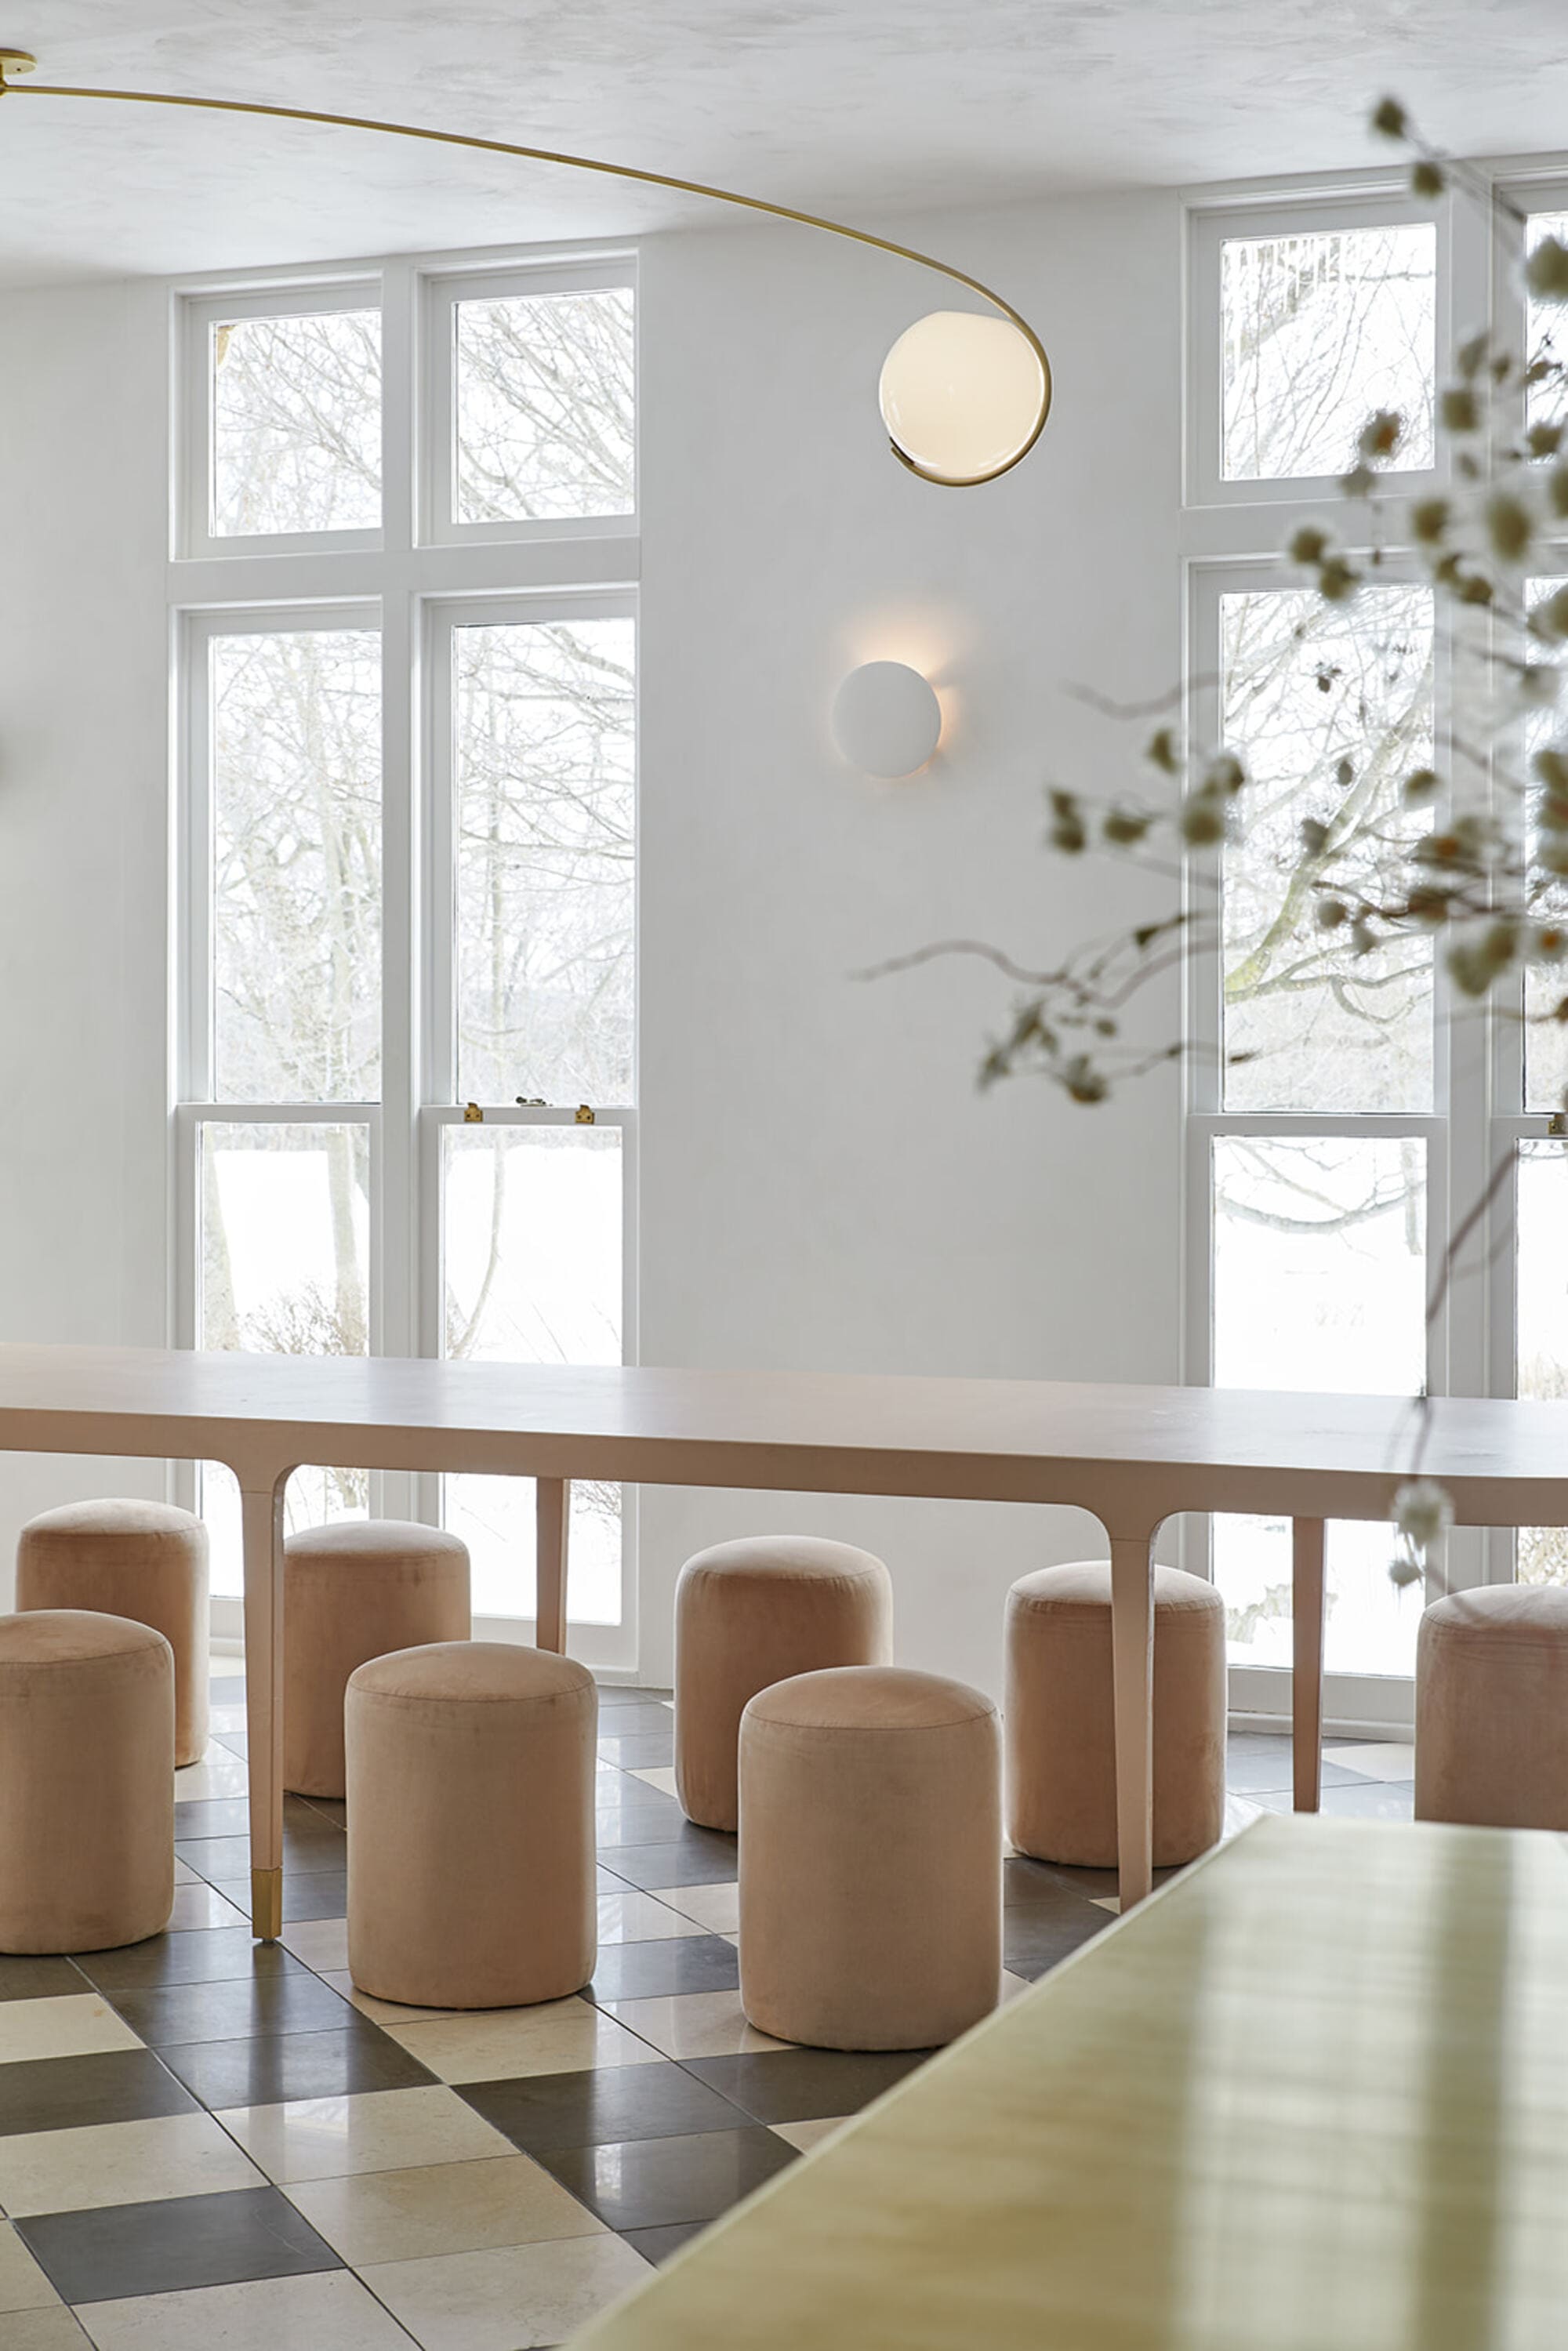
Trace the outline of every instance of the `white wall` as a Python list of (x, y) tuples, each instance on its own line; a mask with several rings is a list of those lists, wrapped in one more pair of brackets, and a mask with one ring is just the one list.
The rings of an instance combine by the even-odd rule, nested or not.
[[(1176, 1094), (1164, 1080), (1092, 1113), (1024, 1081), (979, 1098), (973, 1071), (1009, 989), (977, 966), (949, 964), (868, 986), (849, 976), (871, 961), (949, 935), (980, 935), (1043, 960), (1134, 906), (1124, 878), (1061, 864), (1039, 849), (1047, 776), (1113, 789), (1132, 777), (1140, 734), (1092, 716), (1064, 690), (1078, 681), (1132, 696), (1170, 688), (1181, 672), (1176, 562), (1179, 225), (1175, 200), (1140, 195), (898, 227), (1002, 287), (1039, 324), (1057, 367), (1057, 405), (1045, 438), (1018, 474), (974, 492), (942, 491), (909, 478), (885, 451), (873, 395), (882, 351), (940, 287), (902, 265), (796, 230), (653, 239), (643, 272), (643, 1357), (651, 1363), (1165, 1379), (1177, 1375)], [(160, 1341), (164, 1333), (165, 643), (162, 611), (165, 295), (146, 286), (8, 298), (0, 351), (0, 442), (7, 486), (0, 599), (0, 1336)], [(643, 1670), (668, 1677), (670, 1590), (688, 1550), (734, 1532), (791, 1527), (846, 1534), (884, 1551), (897, 1573), (900, 1655), (995, 1686), (1001, 1596), (1013, 1574), (1095, 1540), (1077, 1515), (836, 1499), (647, 1494), (643, 1522)], [(947, 698), (950, 726), (929, 773), (882, 786), (847, 771), (828, 741), (827, 711), (843, 671), (876, 655), (914, 659)], [(78, 1490), (156, 1489), (156, 1471), (0, 1462), (0, 1562), (26, 1511)]]

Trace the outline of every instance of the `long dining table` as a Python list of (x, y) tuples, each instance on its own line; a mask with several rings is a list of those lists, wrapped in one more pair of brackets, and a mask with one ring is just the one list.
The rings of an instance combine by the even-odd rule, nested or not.
[(1166, 1520), (1182, 1511), (1260, 1514), (1293, 1520), (1293, 1727), (1295, 1808), (1315, 1810), (1320, 1773), (1325, 1521), (1385, 1519), (1414, 1462), (1448, 1489), (1458, 1524), (1568, 1526), (1568, 1403), (1438, 1398), (1418, 1417), (1409, 1399), (1170, 1386), (748, 1371), (534, 1366), (387, 1357), (344, 1359), (16, 1343), (0, 1346), (0, 1450), (220, 1462), (233, 1470), (242, 1492), (253, 1931), (275, 1939), (282, 1916), (282, 1681), (284, 1498), (289, 1475), (307, 1465), (519, 1476), (537, 1482), (536, 1639), (542, 1648), (566, 1647), (569, 1494), (571, 1480), (1075, 1505), (1100, 1521), (1112, 1562), (1118, 1839), (1122, 1903), (1130, 1908), (1151, 1889), (1152, 1836), (1153, 1542)]

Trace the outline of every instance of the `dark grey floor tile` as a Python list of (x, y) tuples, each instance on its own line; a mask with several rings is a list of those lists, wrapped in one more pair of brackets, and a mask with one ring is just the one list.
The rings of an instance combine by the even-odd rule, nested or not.
[(649, 2064), (456, 2085), (457, 2093), (525, 2153), (738, 2128), (748, 2120), (719, 2092), (694, 2077), (692, 2070), (668, 2061)]
[(711, 2220), (789, 2164), (796, 2151), (768, 2130), (758, 2126), (545, 2152), (537, 2158), (555, 2178), (612, 2229), (622, 2231)]
[(599, 2001), (737, 1989), (739, 1981), (737, 1949), (720, 1936), (671, 1937), (604, 1945), (599, 1949), (592, 1980), (585, 1989), (585, 1997)]
[(710, 2223), (704, 2221), (669, 2225), (665, 2227), (625, 2232), (624, 2240), (646, 2260), (656, 2266), (661, 2265), (688, 2242), (704, 2232)]
[(177, 1840), (213, 1838), (232, 1835), (248, 1836), (249, 1814), (248, 1800), (244, 1797), (212, 1799), (195, 1799), (177, 1802), (174, 1808), (174, 1833)]
[(245, 1703), (246, 1686), (243, 1671), (229, 1674), (212, 1677), (209, 1683), (209, 1695), (213, 1705)]
[(317, 1796), (286, 1797), (286, 1806), (298, 1803), (310, 1812), (340, 1826), (346, 1826), (347, 1810), (345, 1799)]
[(99, 1990), (111, 1993), (291, 1972), (300, 1966), (277, 1943), (257, 1943), (246, 1927), (169, 1932), (140, 1943), (83, 1955), (79, 1963), (82, 1974)]
[(640, 1729), (651, 1731), (674, 1723), (673, 1709), (653, 1698), (611, 1697), (601, 1693), (598, 1719), (602, 1735), (628, 1735)]
[(208, 2108), (347, 2095), (357, 2092), (428, 2085), (437, 2078), (368, 2020), (359, 2020), (353, 2027), (337, 2032), (277, 2033), (225, 2042), (186, 2043), (169, 2046), (162, 2054), (168, 2065)]
[[(284, 1865), (308, 1874), (346, 1869), (346, 1836), (343, 1831), (319, 1814), (285, 1820), (283, 1836)], [(250, 1843), (248, 1834), (184, 1836), (176, 1833), (175, 1855), (209, 1883), (244, 1874), (250, 1866)]]
[(343, 2267), (340, 2259), (280, 2191), (271, 2187), (41, 2216), (17, 2222), (19, 2233), (65, 2301), (77, 2305)]
[(202, 2042), (227, 2042), (257, 2035), (327, 2032), (346, 2030), (358, 2012), (340, 1994), (302, 1966), (286, 1970), (269, 1969), (247, 1977), (210, 1981), (189, 1981), (159, 1988), (111, 1991), (110, 2002), (140, 2038), (152, 2047)]
[[(1413, 1817), (1414, 1782), (1386, 1782), (1366, 1780), (1352, 1784), (1324, 1789), (1321, 1810), (1325, 1816), (1366, 1818), (1388, 1821), (1410, 1821)], [(1260, 1792), (1251, 1800), (1267, 1811), (1289, 1813), (1293, 1808), (1289, 1790), (1281, 1792)]]
[(738, 1851), (737, 1839), (688, 1825), (680, 1838), (654, 1844), (602, 1847), (598, 1856), (601, 1866), (632, 1886), (646, 1889), (668, 1886), (733, 1881), (738, 1874)]
[[(346, 1917), (346, 1871), (304, 1872), (286, 1866), (284, 1871), (282, 1916), (284, 1923), (295, 1923), (324, 1917)], [(211, 1880), (216, 1890), (248, 1915), (251, 1907), (251, 1883), (247, 1876)]]
[(1111, 1926), (1113, 1915), (1076, 1896), (1058, 1904), (1009, 1907), (1004, 1915), (1003, 1961), (1005, 1970), (1032, 1980)]
[(663, 1729), (637, 1730), (628, 1735), (606, 1734), (601, 1726), (599, 1744), (600, 1758), (625, 1771), (672, 1765), (674, 1761), (674, 1737), (673, 1718), (666, 1718), (667, 1728)]
[[(1249, 1795), (1269, 1790), (1290, 1790), (1293, 1783), (1293, 1761), (1289, 1739), (1263, 1739), (1239, 1753), (1237, 1740), (1231, 1742), (1227, 1760), (1227, 1786), (1231, 1792)], [(1322, 1785), (1356, 1784), (1366, 1776), (1354, 1773), (1325, 1759), (1321, 1764)]]
[(760, 2123), (771, 2124), (837, 2117), (855, 2113), (925, 2062), (931, 2051), (857, 2053), (800, 2048), (685, 2061), (685, 2068)]
[(196, 2101), (150, 2050), (123, 2050), (53, 2059), (11, 2063), (0, 2069), (0, 2134), (13, 2135), (141, 2120), (192, 2110)]
[(41, 1997), (60, 1997), (79, 1994), (86, 1987), (69, 1958), (43, 1955), (0, 1955), (0, 2001)]

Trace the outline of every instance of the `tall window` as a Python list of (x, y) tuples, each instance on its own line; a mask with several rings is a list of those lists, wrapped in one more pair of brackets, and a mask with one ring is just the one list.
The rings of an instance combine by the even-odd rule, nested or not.
[[(175, 602), (179, 618), (182, 974), (177, 1113), (180, 1339), (204, 1347), (304, 1354), (393, 1353), (545, 1364), (621, 1362), (634, 1342), (636, 695), (635, 294), (629, 264), (598, 258), (575, 268), (457, 271), (399, 263), (353, 284), (285, 285), (183, 299)], [(478, 1616), (526, 1634), (533, 1611), (533, 1491), (526, 1480), (372, 1476), (350, 1462), (303, 1469), (289, 1486), (291, 1525), (382, 1510), (442, 1520), (471, 1543)], [(574, 1489), (573, 1645), (596, 1663), (630, 1662), (630, 1536), (618, 1488)], [(239, 1591), (236, 1492), (214, 1466), (200, 1474), (220, 1595)]]
[[(1404, 479), (1413, 490), (1438, 481), (1435, 404), (1450, 318), (1484, 319), (1490, 296), (1487, 255), (1398, 195), (1351, 204), (1309, 200), (1260, 211), (1195, 214), (1186, 502), (1195, 733), (1243, 753), (1255, 781), (1243, 838), (1193, 871), (1194, 904), (1219, 906), (1218, 946), (1195, 982), (1186, 1176), (1190, 1262), (1187, 1374), (1223, 1384), (1375, 1393), (1568, 1394), (1568, 1164), (1546, 1133), (1568, 1066), (1554, 1033), (1524, 1030), (1518, 1003), (1459, 1021), (1429, 948), (1410, 939), (1366, 956), (1316, 923), (1312, 881), (1328, 858), (1340, 873), (1385, 864), (1391, 846), (1431, 822), (1402, 804), (1401, 781), (1416, 767), (1445, 768), (1454, 724), (1452, 670), (1427, 591), (1397, 545), (1383, 547), (1375, 583), (1342, 608), (1325, 605), (1277, 555), (1295, 517), (1322, 513), (1352, 542), (1355, 512), (1337, 489), (1370, 413), (1384, 406), (1402, 413)], [(1406, 1720), (1420, 1598), (1389, 1583), (1387, 1530), (1350, 1522), (1329, 1529), (1329, 1713), (1371, 1723)], [(1228, 1607), (1233, 1703), (1265, 1712), (1287, 1709), (1291, 1592), (1288, 1525), (1220, 1518), (1211, 1524), (1212, 1564)], [(1452, 1288), (1431, 1328), (1427, 1314), (1455, 1227), (1511, 1148), (1517, 1166), (1475, 1273)], [(1517, 1568), (1511, 1537), (1453, 1535), (1442, 1570), (1453, 1584), (1509, 1577)], [(1517, 1572), (1568, 1580), (1568, 1551), (1558, 1535), (1524, 1535)]]

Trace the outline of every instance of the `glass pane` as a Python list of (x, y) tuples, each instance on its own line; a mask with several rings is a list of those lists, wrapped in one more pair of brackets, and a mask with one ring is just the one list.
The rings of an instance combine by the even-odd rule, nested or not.
[[(1552, 1017), (1568, 994), (1568, 960), (1554, 965), (1528, 967), (1525, 975), (1525, 1108), (1552, 1111), (1568, 1106), (1568, 1027)], [(1568, 879), (1550, 875), (1539, 859), (1539, 831), (1531, 810), (1528, 830), (1531, 852), (1528, 872), (1531, 914), (1536, 920), (1568, 925)], [(1533, 713), (1525, 732), (1527, 761), (1559, 736), (1564, 724), (1562, 710), (1544, 709)], [(1533, 604), (1568, 583), (1561, 577), (1534, 580), (1529, 583), (1529, 601)], [(1555, 658), (1543, 648), (1532, 648), (1533, 659)], [(1532, 799), (1542, 789), (1531, 775), (1528, 789)], [(1568, 233), (1568, 215), (1563, 215), (1563, 227)]]
[[(1561, 305), (1527, 299), (1526, 350), (1530, 359), (1547, 358), (1561, 364), (1568, 360), (1568, 338), (1563, 335)], [(1568, 417), (1568, 383), (1549, 380), (1531, 386), (1527, 395), (1527, 420), (1530, 424), (1561, 423)], [(1568, 212), (1531, 214), (1527, 224), (1527, 245), (1531, 248), (1549, 235), (1568, 243)]]
[(559, 1103), (625, 1104), (633, 1092), (635, 636), (630, 619), (458, 627), (454, 634), (457, 858), (458, 1056), (463, 1097), (505, 1105), (520, 1096)]
[(1223, 473), (1226, 479), (1280, 479), (1337, 475), (1355, 464), (1358, 434), (1374, 412), (1391, 408), (1406, 418), (1406, 434), (1396, 471), (1428, 467), (1434, 463), (1436, 229), (1430, 223), (1225, 239), (1220, 262), (1223, 398)]
[(213, 326), (211, 347), (213, 437), (212, 530), (215, 537), (239, 537), (373, 529), (382, 520), (382, 328), (378, 309), (245, 319)]
[[(1217, 1386), (1394, 1395), (1416, 1392), (1425, 1379), (1425, 1151), (1416, 1139), (1282, 1138), (1225, 1136), (1213, 1145), (1215, 1270), (1214, 1368)], [(1356, 1522), (1332, 1525), (1328, 1541), (1325, 1663), (1331, 1672), (1411, 1673), (1420, 1593), (1397, 1590), (1387, 1578), (1392, 1541), (1386, 1526)], [(1290, 1663), (1290, 1530), (1282, 1520), (1215, 1518), (1215, 1573), (1227, 1604), (1232, 1663), (1270, 1665)]]
[[(1332, 932), (1316, 926), (1313, 883), (1321, 873), (1373, 893), (1392, 856), (1426, 829), (1426, 819), (1402, 803), (1402, 778), (1432, 758), (1434, 644), (1431, 592), (1419, 588), (1365, 588), (1350, 607), (1327, 606), (1310, 590), (1251, 591), (1221, 598), (1224, 736), (1250, 770), (1243, 838), (1226, 851), (1223, 900), (1225, 1102), (1228, 1110), (1426, 1111), (1432, 1103), (1432, 962), (1429, 942), (1407, 937), (1358, 957), (1345, 926)], [(1331, 827), (1328, 850), (1315, 854), (1303, 846), (1300, 826), (1309, 817)]]
[[(520, 1364), (617, 1364), (622, 1359), (622, 1165), (619, 1128), (444, 1127), (443, 1180), (444, 1349), (448, 1357)], [(446, 1479), (444, 1522), (471, 1546), (476, 1614), (529, 1616), (534, 1607), (534, 1487), (528, 1479), (459, 1477)], [(573, 1483), (568, 1606), (573, 1622), (616, 1625), (622, 1614), (620, 1487)]]
[[(364, 1354), (369, 1351), (369, 1136), (364, 1124), (203, 1123), (198, 1152), (199, 1254), (197, 1345), (204, 1349), (305, 1355)], [(288, 1530), (368, 1513), (368, 1477), (359, 1468), (305, 1468), (295, 1473), (287, 1490)], [(205, 1465), (201, 1502), (213, 1539), (214, 1591), (237, 1593), (241, 1590), (238, 1491), (231, 1473), (217, 1465)]]
[(620, 516), (634, 511), (634, 329), (632, 288), (608, 288), (465, 300), (455, 305), (455, 518), (462, 523)]
[[(1568, 1146), (1555, 1140), (1522, 1143), (1519, 1152), (1516, 1217), (1516, 1302), (1517, 1393), (1522, 1397), (1553, 1400), (1568, 1399)], [(1568, 1529), (1521, 1529), (1518, 1535), (1517, 1574), (1524, 1582), (1568, 1583)]]
[(216, 636), (211, 643), (214, 1088), (219, 1101), (374, 1101), (380, 1094), (382, 820), (380, 637), (374, 631), (361, 629)]

